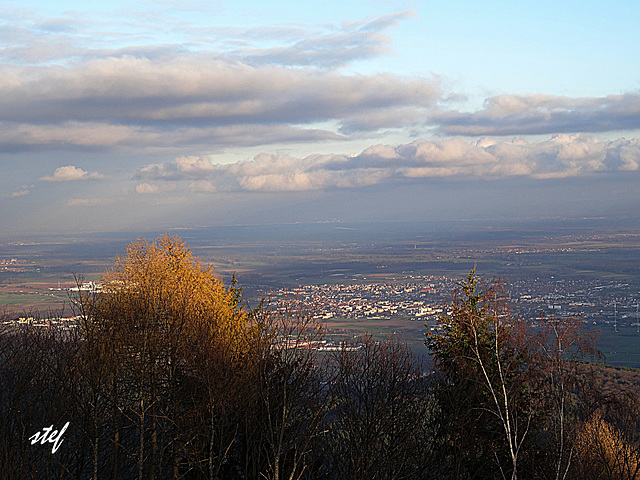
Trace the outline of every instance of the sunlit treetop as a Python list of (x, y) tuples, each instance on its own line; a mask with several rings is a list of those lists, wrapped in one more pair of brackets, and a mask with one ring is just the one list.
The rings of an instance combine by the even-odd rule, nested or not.
[(185, 330), (207, 332), (219, 340), (226, 339), (232, 344), (241, 340), (250, 329), (249, 315), (240, 303), (240, 289), (236, 285), (235, 278), (229, 289), (214, 273), (212, 268), (201, 263), (179, 237), (164, 235), (151, 242), (140, 238), (128, 246), (123, 256), (116, 259), (114, 267), (102, 277), (104, 287), (96, 306), (96, 315), (111, 318), (119, 317), (117, 322), (125, 328), (136, 326), (145, 328), (155, 326), (164, 331)]

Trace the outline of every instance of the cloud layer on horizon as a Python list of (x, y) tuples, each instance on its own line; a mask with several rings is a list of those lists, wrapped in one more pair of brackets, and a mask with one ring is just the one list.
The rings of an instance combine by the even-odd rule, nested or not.
[(251, 161), (221, 165), (212, 163), (205, 157), (179, 157), (172, 162), (148, 165), (138, 170), (133, 178), (140, 181), (189, 181), (189, 190), (197, 192), (236, 191), (303, 191), (338, 188), (355, 188), (395, 181), (414, 181), (427, 178), (477, 178), (494, 179), (517, 176), (543, 179), (571, 177), (610, 172), (634, 172), (640, 170), (640, 139), (602, 141), (590, 135), (574, 135), (558, 134), (545, 141), (530, 142), (518, 138), (507, 142), (486, 137), (471, 143), (458, 138), (437, 141), (417, 140), (411, 143), (395, 146), (382, 144), (369, 147), (357, 155), (314, 155), (298, 158), (285, 154), (259, 154)]

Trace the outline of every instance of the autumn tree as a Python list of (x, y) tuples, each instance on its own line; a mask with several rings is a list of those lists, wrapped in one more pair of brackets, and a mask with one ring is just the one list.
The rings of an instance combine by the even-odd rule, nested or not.
[(197, 388), (193, 385), (199, 367), (197, 354), (212, 348), (239, 361), (243, 359), (253, 339), (259, 337), (258, 330), (241, 304), (240, 291), (234, 283), (228, 289), (211, 269), (202, 265), (179, 238), (165, 235), (152, 242), (140, 239), (127, 247), (124, 257), (116, 259), (115, 266), (101, 278), (101, 290), (79, 297), (78, 305), (85, 318), (84, 328), (87, 335), (87, 342), (102, 350), (100, 361), (110, 369), (101, 377), (110, 379), (113, 401), (124, 420), (136, 426), (137, 440), (135, 445), (117, 439), (120, 427), (113, 425), (114, 443), (135, 451), (137, 478), (178, 477), (187, 454), (185, 450), (192, 440), (192, 433), (187, 427), (193, 408), (198, 408)]
[(583, 479), (632, 480), (640, 478), (640, 449), (625, 439), (621, 431), (601, 417), (600, 412), (595, 412), (583, 426), (577, 437), (575, 446), (579, 465), (578, 476)]
[(261, 472), (260, 453), (259, 449), (250, 452), (251, 434), (257, 427), (260, 407), (258, 397), (260, 364), (268, 345), (265, 339), (263, 322), (256, 311), (248, 312), (252, 327), (242, 342), (230, 342), (211, 334), (210, 324), (205, 320), (198, 322), (190, 345), (188, 374), (181, 385), (183, 399), (187, 399), (193, 406), (180, 427), (189, 465), (201, 473), (202, 478), (214, 479), (221, 478), (234, 478), (243, 471), (247, 477), (249, 471)]

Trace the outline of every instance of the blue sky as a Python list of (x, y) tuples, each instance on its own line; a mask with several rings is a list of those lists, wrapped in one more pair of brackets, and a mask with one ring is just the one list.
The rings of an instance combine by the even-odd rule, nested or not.
[(633, 2), (411, 1), (242, 2), (191, 1), (105, 2), (4, 2), (0, 10), (0, 229), (15, 234), (158, 229), (226, 224), (323, 221), (529, 218), (636, 215), (640, 206), (640, 58), (639, 40), (640, 6)]

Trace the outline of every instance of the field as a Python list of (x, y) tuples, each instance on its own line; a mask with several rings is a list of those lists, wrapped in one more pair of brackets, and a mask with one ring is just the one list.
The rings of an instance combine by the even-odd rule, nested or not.
[(603, 328), (599, 328), (600, 336), (598, 343), (598, 347), (605, 357), (605, 362), (612, 365), (619, 366), (632, 366), (640, 369), (640, 333), (636, 332), (636, 327), (618, 328), (617, 334), (612, 325), (607, 325)]

